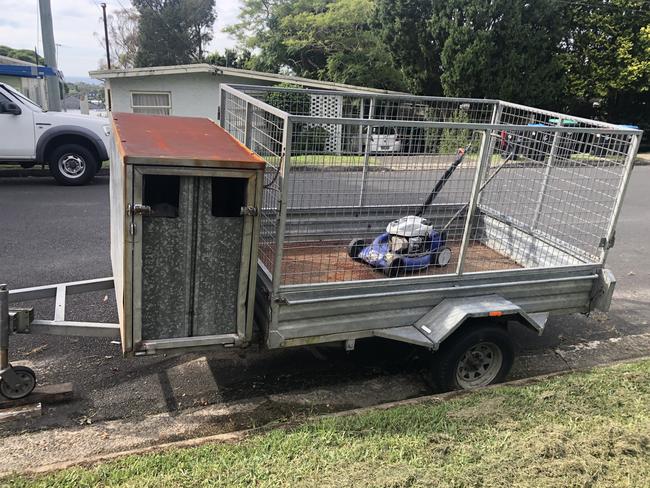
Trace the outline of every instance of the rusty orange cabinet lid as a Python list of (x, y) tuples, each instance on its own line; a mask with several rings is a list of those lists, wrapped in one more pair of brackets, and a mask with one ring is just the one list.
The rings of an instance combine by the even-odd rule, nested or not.
[(113, 132), (125, 164), (153, 164), (227, 168), (244, 168), (253, 169), (264, 168), (265, 161), (247, 148), (210, 119), (204, 118), (118, 113), (112, 113), (113, 123)]

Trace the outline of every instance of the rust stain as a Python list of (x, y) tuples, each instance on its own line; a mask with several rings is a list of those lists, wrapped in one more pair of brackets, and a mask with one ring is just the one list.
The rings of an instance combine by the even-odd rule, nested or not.
[(120, 143), (124, 162), (128, 163), (136, 159), (183, 160), (190, 161), (201, 167), (239, 167), (255, 169), (264, 167), (265, 161), (243, 145), (219, 126), (207, 118), (164, 116), (124, 113), (113, 113), (114, 135)]

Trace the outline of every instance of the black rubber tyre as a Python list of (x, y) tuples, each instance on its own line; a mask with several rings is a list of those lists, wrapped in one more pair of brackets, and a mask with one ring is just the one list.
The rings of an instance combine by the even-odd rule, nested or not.
[(441, 391), (446, 391), (475, 388), (501, 382), (505, 379), (511, 368), (514, 360), (514, 350), (511, 339), (504, 328), (493, 325), (482, 325), (478, 323), (468, 323), (447, 339), (433, 356), (431, 363), (431, 378), (433, 385)]
[(9, 387), (9, 385), (4, 381), (0, 381), (0, 394), (5, 397), (11, 400), (17, 400), (25, 397), (33, 391), (36, 385), (36, 376), (33, 370), (24, 366), (15, 366), (13, 369), (15, 374), (19, 377), (21, 384), (18, 388), (14, 389)]
[(355, 259), (359, 259), (359, 253), (368, 245), (366, 240), (357, 238), (354, 238), (349, 244), (347, 250), (349, 257)]
[(389, 277), (393, 277), (404, 276), (406, 271), (405, 266), (403, 260), (399, 258), (394, 258), (390, 265), (383, 269), (384, 274)]
[(445, 246), (445, 247), (440, 248), (433, 254), (432, 264), (437, 267), (446, 267), (450, 262), (452, 257), (452, 253), (451, 249)]
[(67, 186), (77, 186), (87, 184), (96, 174), (98, 167), (98, 161), (91, 151), (81, 145), (75, 144), (66, 144), (56, 148), (50, 154), (48, 163), (50, 172), (59, 184)]

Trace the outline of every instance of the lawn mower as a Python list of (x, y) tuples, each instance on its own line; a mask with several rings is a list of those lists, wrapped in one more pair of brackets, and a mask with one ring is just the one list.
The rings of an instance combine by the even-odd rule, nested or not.
[[(443, 267), (448, 265), (451, 260), (452, 252), (450, 248), (446, 246), (448, 228), (468, 207), (469, 203), (464, 204), (447, 222), (441, 230), (435, 230), (431, 222), (421, 216), (427, 207), (432, 203), (456, 169), (461, 163), (466, 153), (471, 148), (471, 143), (465, 149), (459, 148), (456, 158), (435, 186), (415, 215), (402, 217), (389, 223), (385, 232), (378, 236), (370, 243), (363, 239), (353, 239), (348, 246), (348, 255), (353, 259), (364, 262), (384, 272), (388, 277), (402, 276), (405, 272), (425, 269), (431, 266)], [(514, 156), (511, 152), (483, 183), (479, 189), (478, 194), (482, 192), (489, 183)]]
[(438, 181), (418, 211), (413, 215), (406, 216), (389, 223), (385, 232), (378, 236), (369, 244), (367, 240), (357, 238), (353, 239), (348, 246), (348, 255), (353, 259), (364, 262), (383, 271), (388, 277), (394, 277), (409, 271), (425, 269), (432, 265), (440, 267), (448, 266), (453, 253), (450, 248), (446, 246), (446, 231), (439, 232), (434, 229), (432, 223), (422, 216), (425, 210), (435, 199), (462, 161), (466, 152), (470, 146), (465, 149), (459, 148), (456, 158)]

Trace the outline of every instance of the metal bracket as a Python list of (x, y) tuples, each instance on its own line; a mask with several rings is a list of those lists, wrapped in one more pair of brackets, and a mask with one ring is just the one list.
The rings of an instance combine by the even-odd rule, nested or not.
[(152, 211), (151, 207), (147, 205), (137, 204), (128, 204), (126, 210), (127, 215), (129, 216), (142, 215), (146, 216), (151, 215)]
[(9, 308), (9, 328), (10, 332), (21, 333), (30, 333), (30, 325), (34, 318), (34, 310), (32, 306), (27, 308)]
[[(114, 289), (114, 278), (104, 278), (100, 279), (89, 280), (28, 288), (9, 291), (9, 302), (21, 302), (45, 298), (55, 298), (54, 315), (53, 320), (35, 319), (29, 309), (12, 309), (18, 312), (14, 319), (14, 330), (36, 334), (41, 333), (57, 335), (89, 336), (119, 338), (119, 325), (110, 323), (80, 322), (66, 320), (65, 315), (66, 302), (69, 295)], [(24, 325), (29, 319), (29, 326)]]
[(601, 248), (608, 250), (614, 247), (616, 238), (616, 235), (615, 230), (612, 234), (611, 239), (604, 237), (600, 239), (599, 246)]
[(257, 216), (259, 212), (258, 213), (258, 208), (251, 206), (243, 206), (240, 211), (240, 215), (243, 216)]

